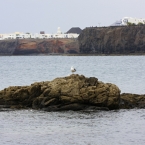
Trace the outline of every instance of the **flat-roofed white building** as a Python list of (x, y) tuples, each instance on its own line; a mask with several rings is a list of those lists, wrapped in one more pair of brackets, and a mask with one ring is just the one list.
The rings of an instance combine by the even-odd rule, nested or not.
[(60, 27), (58, 27), (57, 32), (56, 34), (52, 34), (51, 37), (52, 38), (76, 38), (80, 35), (79, 34), (75, 33), (62, 33), (62, 30), (61, 32)]
[(29, 38), (36, 39), (43, 39), (58, 38), (76, 38), (80, 35), (79, 34), (71, 32), (72, 33), (62, 33), (62, 30), (61, 32), (60, 27), (58, 27), (57, 32), (58, 33), (52, 34), (45, 34), (45, 32), (39, 34), (37, 33), (34, 34), (30, 33), (17, 32), (8, 34), (0, 34), (0, 40), (9, 39), (31, 39)]
[(137, 25), (140, 23), (145, 24), (145, 19), (139, 18), (125, 17), (121, 19), (112, 24), (111, 26), (124, 26), (128, 25), (128, 23), (134, 24)]

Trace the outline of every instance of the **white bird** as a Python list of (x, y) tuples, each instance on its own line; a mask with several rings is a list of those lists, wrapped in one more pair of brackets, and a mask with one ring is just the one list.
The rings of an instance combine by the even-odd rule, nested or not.
[(76, 71), (76, 70), (72, 65), (71, 70), (72, 73)]

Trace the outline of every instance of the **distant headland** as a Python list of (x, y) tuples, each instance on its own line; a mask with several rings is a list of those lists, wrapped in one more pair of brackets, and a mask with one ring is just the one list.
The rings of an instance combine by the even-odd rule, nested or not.
[(8, 38), (10, 39), (1, 39), (0, 42), (0, 55), (37, 55), (42, 54), (46, 55), (53, 54), (57, 54), (72, 55), (70, 54), (79, 55), (140, 55), (145, 54), (145, 19), (134, 19), (129, 17), (125, 17), (118, 22), (116, 22), (112, 25), (108, 27), (88, 27), (82, 30), (78, 27), (71, 28), (67, 33), (62, 34), (60, 28), (58, 28), (57, 33), (52, 36), (53, 35), (48, 35), (43, 32), (36, 38), (36, 34), (34, 38), (28, 34), (20, 38), (21, 35), (17, 34), (13, 37), (19, 36), (15, 39)]

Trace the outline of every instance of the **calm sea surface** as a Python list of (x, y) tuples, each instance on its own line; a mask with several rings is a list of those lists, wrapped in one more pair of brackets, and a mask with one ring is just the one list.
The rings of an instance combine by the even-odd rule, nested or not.
[[(145, 145), (145, 109), (134, 109), (132, 110), (124, 110), (104, 112), (105, 111), (91, 112), (75, 112), (71, 111), (67, 112), (46, 112), (31, 110), (9, 111), (0, 111), (0, 144), (5, 145), (76, 145)], [(73, 66), (77, 69), (76, 73), (81, 74), (87, 77), (95, 77), (102, 81), (116, 84), (120, 89), (122, 93), (126, 92), (130, 93), (145, 94), (145, 56), (0, 56), (0, 90), (10, 86), (30, 85), (32, 83), (36, 82), (52, 80), (57, 77), (63, 77), (71, 74), (70, 67)]]

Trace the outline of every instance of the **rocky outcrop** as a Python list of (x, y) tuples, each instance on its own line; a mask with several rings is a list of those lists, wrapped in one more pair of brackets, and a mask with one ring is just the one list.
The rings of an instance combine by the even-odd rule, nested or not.
[(122, 95), (121, 93), (120, 105), (120, 109), (125, 109), (140, 108), (145, 108), (145, 95), (141, 95), (128, 93), (123, 93)]
[(78, 39), (80, 47), (80, 52), (83, 53), (103, 54), (124, 54), (145, 53), (145, 25), (143, 26), (136, 26), (108, 27), (92, 27), (84, 29), (80, 35), (79, 35)]
[(1, 40), (0, 43), (0, 55), (23, 55), (40, 54), (64, 54), (79, 53), (79, 47), (77, 39), (18, 39), (14, 40)]
[(61, 78), (57, 78), (52, 81), (43, 82), (35, 83), (30, 86), (20, 86), (10, 87), (0, 91), (0, 106), (4, 107), (17, 108), (26, 108), (41, 109), (47, 111), (52, 111), (73, 110), (85, 110), (89, 109), (98, 110), (106, 110), (119, 109), (120, 99), (120, 91), (118, 87), (116, 85), (108, 83), (104, 83), (93, 77), (87, 78), (86, 77), (82, 75), (72, 74), (73, 75), (67, 77)]
[(105, 110), (124, 109), (141, 108), (145, 108), (145, 95), (141, 95), (133, 94), (126, 93), (120, 94), (120, 90), (116, 85), (108, 83), (104, 83), (98, 80), (97, 78), (93, 77), (88, 78), (82, 75), (72, 74), (72, 75), (65, 77), (61, 78), (57, 78), (52, 81), (41, 82), (35, 83), (29, 86), (16, 86), (5, 88), (4, 90), (0, 91), (0, 110), (3, 108), (19, 109), (30, 108), (47, 111), (62, 111), (71, 110), (75, 111), (82, 110)]

